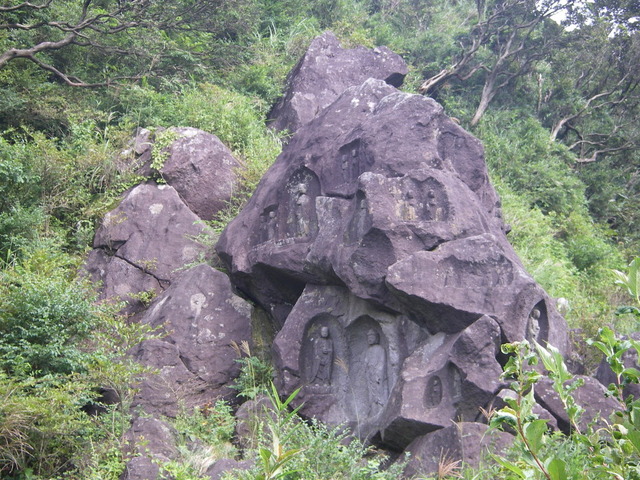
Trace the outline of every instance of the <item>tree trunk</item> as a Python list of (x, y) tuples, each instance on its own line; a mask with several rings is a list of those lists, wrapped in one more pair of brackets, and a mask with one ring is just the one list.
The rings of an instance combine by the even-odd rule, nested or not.
[(471, 121), (471, 126), (476, 126), (486, 111), (490, 103), (494, 97), (496, 93), (495, 88), (495, 75), (490, 75), (485, 82), (482, 93), (480, 101), (475, 113)]

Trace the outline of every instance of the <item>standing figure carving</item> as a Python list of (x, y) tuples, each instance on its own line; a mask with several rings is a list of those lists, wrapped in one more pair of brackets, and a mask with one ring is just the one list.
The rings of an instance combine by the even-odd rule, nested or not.
[(425, 394), (425, 406), (428, 408), (432, 408), (437, 407), (441, 403), (443, 395), (443, 388), (442, 381), (440, 377), (435, 375), (428, 380), (426, 389)]
[(266, 233), (266, 237), (267, 241), (276, 239), (276, 211), (270, 211), (267, 218)]
[(388, 396), (386, 358), (386, 353), (384, 349), (380, 344), (380, 335), (372, 329), (367, 332), (367, 338), (368, 346), (365, 356), (365, 368), (367, 383), (369, 402), (369, 415), (373, 416), (379, 413), (384, 405)]
[(540, 321), (541, 313), (538, 308), (534, 308), (529, 315), (525, 335), (525, 339), (530, 342), (537, 341), (539, 340), (540, 330), (541, 330)]
[(329, 327), (323, 326), (320, 330), (320, 336), (314, 341), (314, 359), (312, 384), (328, 385), (331, 383), (331, 379), (334, 353), (333, 342), (330, 336)]
[(310, 199), (307, 193), (307, 184), (301, 183), (294, 188), (295, 200), (295, 212), (294, 217), (296, 233), (296, 236), (305, 237), (310, 234), (309, 215), (309, 209)]

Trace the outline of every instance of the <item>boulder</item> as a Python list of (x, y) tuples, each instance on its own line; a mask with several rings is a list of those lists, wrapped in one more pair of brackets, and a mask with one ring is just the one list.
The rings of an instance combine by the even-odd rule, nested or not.
[(475, 422), (481, 417), (481, 407), (487, 410), (500, 386), (499, 378), (502, 370), (496, 359), (500, 342), (500, 330), (496, 322), (485, 316), (459, 334), (448, 336), (442, 332), (428, 338), (405, 360), (400, 377), (387, 401), (381, 424), (381, 442), (397, 450), (402, 450), (417, 437), (432, 431), (450, 426), (453, 420)]
[(235, 360), (237, 356), (231, 346), (231, 342), (251, 341), (251, 306), (233, 293), (227, 276), (205, 264), (201, 264), (186, 271), (168, 288), (159, 296), (140, 319), (140, 322), (162, 329), (160, 337), (142, 342), (133, 355), (143, 364), (158, 370), (142, 382), (133, 404), (143, 408), (147, 414), (160, 414), (172, 417), (176, 415), (179, 403), (187, 407), (202, 405), (233, 393), (230, 386), (239, 372), (239, 365)]
[(238, 185), (238, 169), (242, 166), (226, 146), (214, 135), (195, 128), (173, 127), (167, 130), (176, 135), (176, 139), (164, 150), (165, 160), (159, 171), (162, 178), (177, 191), (181, 198), (190, 209), (203, 220), (212, 220), (219, 211), (225, 207)]
[(125, 436), (125, 440), (130, 450), (128, 453), (133, 457), (127, 463), (125, 472), (122, 477), (123, 480), (157, 480), (160, 476), (160, 464), (165, 463), (176, 457), (178, 452), (176, 445), (176, 432), (170, 425), (163, 421), (155, 418), (136, 418)]
[(159, 128), (154, 131), (142, 128), (138, 129), (130, 148), (122, 152), (122, 156), (128, 159), (129, 164), (133, 164), (138, 174), (148, 178), (158, 177), (159, 181), (167, 184), (174, 188), (188, 207), (203, 220), (212, 220), (220, 210), (224, 208), (238, 185), (238, 170), (243, 166), (217, 136), (199, 129), (188, 127), (172, 127), (167, 129)]
[[(504, 240), (497, 248), (511, 249), (504, 238), (498, 198), (489, 181), (480, 143), (443, 114), (442, 108), (435, 101), (421, 96), (402, 93), (381, 81), (370, 79), (358, 87), (350, 88), (291, 140), (266, 175), (247, 206), (222, 234), (216, 248), (228, 267), (234, 283), (268, 307), (281, 324), (307, 283), (345, 284), (360, 297), (393, 304), (385, 281), (388, 267), (414, 252), (435, 249), (443, 243), (469, 236), (493, 232), (495, 237)], [(518, 263), (516, 267), (534, 284)]]
[[(594, 378), (581, 375), (574, 376), (574, 381), (582, 381), (583, 385), (577, 388), (572, 395), (578, 405), (585, 408), (578, 425), (583, 432), (596, 419), (596, 428), (603, 428), (607, 426), (609, 417), (615, 412), (622, 409), (622, 405), (615, 399), (606, 395), (606, 388)], [(566, 433), (570, 432), (571, 428), (568, 416), (560, 398), (553, 388), (551, 379), (543, 378), (535, 386), (535, 397), (539, 404), (552, 414), (556, 418), (559, 429)]]
[(274, 353), (279, 391), (286, 396), (301, 387), (296, 400), (302, 414), (332, 425), (347, 424), (361, 438), (398, 451), (423, 434), (447, 427), (454, 420), (476, 421), (480, 407), (488, 408), (500, 388), (499, 343), (522, 340), (552, 341), (561, 351), (567, 351), (567, 325), (555, 309), (555, 303), (525, 270), (507, 239), (498, 197), (490, 184), (480, 142), (447, 117), (433, 99), (400, 92), (381, 80), (369, 79), (360, 85), (348, 88), (312, 120), (298, 130), (263, 179), (245, 209), (224, 229), (216, 248), (235, 286), (270, 313), (275, 329)]
[(224, 477), (226, 473), (233, 471), (240, 471), (249, 470), (254, 464), (249, 460), (224, 459), (220, 459), (207, 469), (206, 474), (211, 480), (219, 480)]
[(301, 126), (309, 122), (324, 108), (329, 105), (348, 87), (359, 85), (368, 78), (380, 79), (396, 87), (401, 85), (408, 71), (408, 67), (401, 57), (385, 47), (370, 49), (361, 46), (353, 49), (342, 48), (334, 33), (326, 32), (313, 40), (307, 51), (289, 75), (284, 96), (273, 108), (269, 116), (273, 128), (279, 131), (286, 130), (293, 134)]
[(402, 299), (406, 309), (418, 313), (437, 306), (437, 314), (425, 326), (436, 331), (456, 331), (467, 326), (481, 315), (489, 315), (496, 319), (500, 325), (505, 340), (511, 342), (524, 338), (542, 343), (549, 341), (563, 347), (569, 342), (566, 326), (554, 307), (554, 303), (525, 271), (513, 250), (495, 232), (450, 241), (433, 251), (418, 251), (397, 262), (389, 268), (386, 278), (387, 284), (397, 297)]
[(405, 450), (411, 455), (404, 471), (404, 478), (427, 477), (438, 473), (441, 464), (444, 466), (452, 464), (461, 468), (465, 465), (477, 468), (485, 455), (492, 453), (500, 454), (509, 448), (513, 441), (513, 436), (504, 432), (488, 429), (487, 425), (470, 422), (458, 422), (435, 432), (416, 438)]
[(106, 214), (94, 237), (93, 250), (89, 255), (84, 267), (94, 281), (101, 284), (101, 298), (110, 298), (129, 302), (126, 313), (135, 313), (145, 308), (140, 296), (141, 292), (151, 296), (167, 288), (183, 266), (204, 259), (207, 254), (206, 238), (211, 238), (212, 233), (184, 203), (173, 188), (167, 185), (141, 184), (129, 191), (124, 197), (118, 207)]

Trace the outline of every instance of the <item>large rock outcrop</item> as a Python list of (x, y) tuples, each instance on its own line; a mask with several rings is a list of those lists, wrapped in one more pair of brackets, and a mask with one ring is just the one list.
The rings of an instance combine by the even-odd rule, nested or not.
[[(83, 268), (99, 286), (102, 298), (125, 302), (123, 313), (135, 315), (130, 321), (138, 321), (154, 328), (158, 335), (144, 341), (129, 352), (138, 362), (149, 368), (149, 373), (141, 380), (133, 402), (134, 421), (127, 434), (128, 464), (122, 479), (151, 480), (166, 476), (160, 472), (164, 464), (179, 457), (176, 434), (168, 419), (180, 413), (211, 404), (220, 398), (236, 400), (232, 384), (240, 371), (232, 343), (251, 342), (251, 305), (233, 293), (228, 277), (202, 261), (210, 260), (214, 233), (202, 220), (212, 217), (230, 196), (236, 177), (235, 167), (237, 163), (216, 137), (195, 129), (168, 129), (173, 140), (167, 149), (164, 164), (159, 166), (162, 177), (172, 185), (158, 184), (150, 180), (133, 188), (124, 195), (119, 205), (105, 216), (94, 238), (94, 247)], [(150, 175), (152, 137), (149, 131), (140, 131), (135, 139), (133, 149), (142, 170)]]
[(149, 183), (139, 185), (128, 192), (119, 205), (105, 216), (94, 237), (93, 248), (84, 267), (94, 282), (101, 284), (101, 297), (127, 302), (126, 313), (137, 313), (145, 308), (140, 295), (152, 296), (163, 291), (187, 264), (200, 262), (208, 255), (205, 238), (211, 238), (212, 232), (184, 203), (173, 187)]
[(431, 99), (401, 92), (381, 80), (370, 79), (347, 90), (297, 131), (260, 184), (248, 205), (223, 233), (216, 247), (236, 287), (269, 311), (278, 330), (273, 349), (282, 394), (286, 395), (302, 387), (297, 401), (304, 402), (300, 413), (334, 425), (348, 423), (359, 436), (393, 449), (403, 449), (415, 439), (450, 425), (452, 420), (479, 421), (479, 407), (488, 407), (500, 389), (499, 343), (528, 339), (551, 342), (563, 350), (568, 346), (566, 326), (550, 298), (528, 275), (506, 238), (498, 196), (489, 182), (480, 142), (447, 117), (441, 106)]
[(269, 116), (271, 126), (278, 131), (286, 130), (293, 134), (301, 126), (315, 118), (320, 111), (332, 103), (346, 88), (359, 85), (368, 78), (375, 78), (383, 80), (397, 88), (401, 85), (408, 71), (408, 67), (401, 57), (385, 47), (378, 47), (371, 50), (361, 46), (353, 49), (343, 49), (333, 33), (327, 32), (312, 41), (307, 51), (289, 75), (286, 94), (273, 108)]

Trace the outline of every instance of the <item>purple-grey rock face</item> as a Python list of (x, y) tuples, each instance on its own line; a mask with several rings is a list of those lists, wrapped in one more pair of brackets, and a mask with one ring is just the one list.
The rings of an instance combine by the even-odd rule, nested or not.
[(177, 133), (178, 137), (167, 149), (168, 157), (160, 171), (167, 183), (175, 188), (183, 200), (195, 214), (204, 220), (210, 220), (214, 218), (216, 213), (222, 209), (230, 199), (237, 185), (237, 170), (240, 166), (239, 162), (234, 158), (231, 152), (216, 136), (194, 128), (173, 128), (169, 130)]
[(160, 296), (153, 303), (139, 321), (161, 329), (161, 337), (141, 342), (133, 356), (143, 364), (159, 370), (141, 383), (139, 394), (134, 403), (143, 407), (147, 413), (175, 416), (179, 405), (187, 408), (208, 403), (232, 393), (230, 386), (239, 372), (239, 365), (235, 360), (237, 356), (231, 346), (233, 342), (239, 343), (251, 340), (251, 307), (249, 303), (232, 293), (230, 283), (226, 275), (205, 264), (201, 264), (186, 271)]
[(495, 430), (489, 430), (485, 424), (466, 422), (459, 422), (454, 425), (450, 425), (430, 435), (416, 438), (405, 450), (410, 453), (409, 460), (404, 472), (405, 478), (418, 478), (438, 471), (440, 464), (449, 464), (463, 461), (467, 465), (477, 468), (483, 459), (489, 454), (499, 454), (505, 451), (512, 443), (513, 437), (509, 434)]
[(170, 425), (160, 419), (152, 418), (136, 418), (133, 422), (125, 437), (128, 450), (127, 455), (130, 459), (127, 463), (126, 469), (121, 480), (155, 480), (160, 478), (160, 464), (169, 461), (177, 456), (176, 437), (176, 432)]
[(275, 106), (269, 116), (273, 128), (279, 131), (287, 130), (293, 134), (301, 126), (315, 118), (320, 111), (332, 103), (346, 88), (359, 85), (369, 78), (381, 79), (396, 87), (401, 85), (408, 70), (407, 66), (400, 56), (385, 47), (378, 47), (371, 50), (364, 47), (345, 49), (341, 47), (336, 37), (329, 31), (313, 40), (306, 53), (289, 75), (285, 95)]
[(146, 129), (139, 129), (130, 153), (134, 153), (137, 157), (138, 170), (140, 174), (149, 177), (154, 175), (152, 164), (152, 153), (156, 147), (156, 142), (158, 135), (166, 135), (173, 141), (158, 154), (165, 158), (157, 172), (166, 183), (175, 189), (187, 206), (203, 220), (211, 220), (229, 201), (238, 183), (238, 169), (241, 165), (228, 148), (214, 135), (195, 128), (185, 127), (173, 127), (168, 129), (159, 129), (155, 135)]
[(407, 446), (417, 437), (450, 425), (452, 420), (477, 421), (480, 407), (488, 408), (500, 388), (499, 343), (524, 339), (550, 341), (563, 351), (567, 346), (566, 325), (548, 296), (526, 272), (506, 238), (498, 197), (490, 184), (480, 142), (447, 117), (434, 100), (401, 92), (381, 80), (370, 79), (347, 90), (298, 130), (259, 185), (249, 204), (223, 233), (216, 247), (235, 285), (271, 313), (278, 332), (273, 346), (280, 391), (286, 396), (301, 386), (297, 401), (304, 402), (300, 413), (334, 425), (348, 423), (360, 437), (398, 450)]
[(129, 301), (127, 313), (134, 313), (144, 308), (137, 295), (141, 292), (159, 292), (168, 287), (174, 277), (179, 274), (183, 266), (201, 260), (207, 253), (202, 239), (210, 237), (211, 232), (184, 203), (173, 187), (166, 185), (143, 184), (134, 188), (126, 194), (119, 206), (105, 216), (94, 238), (93, 250), (90, 254), (84, 267), (94, 281), (101, 283), (101, 297)]

